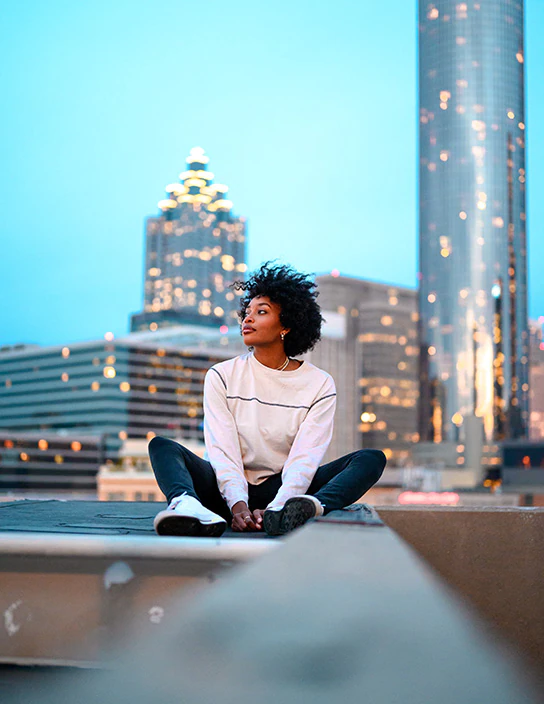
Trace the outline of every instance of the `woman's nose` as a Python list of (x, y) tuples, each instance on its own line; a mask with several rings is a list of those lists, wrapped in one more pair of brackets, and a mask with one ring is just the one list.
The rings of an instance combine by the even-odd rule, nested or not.
[(246, 314), (244, 318), (244, 324), (247, 323), (253, 322), (253, 318), (252, 318), (251, 314), (247, 313)]

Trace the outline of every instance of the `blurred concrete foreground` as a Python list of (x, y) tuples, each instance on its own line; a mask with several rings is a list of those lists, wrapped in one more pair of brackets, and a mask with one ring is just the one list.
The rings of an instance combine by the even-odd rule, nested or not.
[[(95, 503), (96, 525), (84, 534), (59, 530), (43, 531), (36, 522), (28, 532), (22, 518), (29, 502), (18, 502), (0, 507), (0, 602), (3, 618), (0, 640), (0, 688), (2, 702), (51, 703), (60, 701), (137, 703), (288, 702), (372, 702), (494, 704), (541, 701), (544, 666), (544, 607), (541, 593), (544, 509), (382, 508), (376, 513), (364, 505), (331, 514), (280, 540), (227, 536), (218, 540), (158, 538), (148, 528), (155, 506), (135, 504), (118, 505), (118, 523), (126, 526), (131, 514), (140, 534), (114, 535), (103, 528), (104, 504)], [(44, 502), (61, 517), (53, 526), (66, 525), (70, 502)], [(93, 511), (93, 502), (80, 502), (84, 513)], [(19, 510), (18, 527), (12, 520)]]

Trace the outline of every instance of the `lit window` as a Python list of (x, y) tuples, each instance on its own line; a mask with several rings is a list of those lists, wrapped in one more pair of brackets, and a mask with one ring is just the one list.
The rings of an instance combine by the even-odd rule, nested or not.
[(516, 55), (516, 57), (519, 63), (523, 63), (524, 61), (524, 57), (522, 52), (518, 52)]
[(119, 431), (118, 436), (121, 440), (125, 440), (127, 439), (127, 435), (126, 431)]
[(64, 459), (62, 455), (57, 454), (54, 458), (55, 463), (60, 464), (64, 463)]
[(153, 394), (157, 392), (157, 387), (154, 385), (149, 385), (148, 389), (149, 393)]
[(105, 368), (104, 366), (103, 374), (105, 378), (113, 379), (116, 375), (116, 371), (114, 367), (110, 366), (106, 366)]
[(129, 383), (125, 381), (120, 384), (120, 390), (123, 392), (128, 392), (130, 389), (130, 383)]
[(222, 307), (218, 306), (213, 310), (215, 316), (219, 317), (223, 315), (224, 315), (224, 310)]
[(146, 437), (149, 441), (150, 440), (157, 435), (152, 431), (151, 431), (147, 433)]
[(78, 441), (73, 441), (71, 444), (71, 448), (74, 452), (78, 452), (81, 450), (82, 446), (80, 442)]
[(434, 293), (430, 293), (427, 297), (428, 302), (433, 303), (436, 301), (436, 294)]
[(114, 339), (114, 335), (113, 332), (106, 332), (104, 336), (104, 337), (107, 341), (111, 341)]
[(38, 443), (38, 446), (40, 450), (44, 451), (48, 449), (49, 445), (48, 446), (48, 441), (44, 439), (40, 439)]
[(442, 150), (440, 153), (440, 160), (444, 162), (448, 161), (449, 156), (449, 152), (446, 150)]
[(95, 381), (93, 383), (92, 381), (91, 387), (92, 391), (98, 391), (100, 387), (100, 386), (99, 382)]
[(67, 373), (63, 373), (61, 376), (61, 378), (63, 382), (67, 382), (69, 379), (69, 375)]
[(430, 356), (434, 356), (436, 353), (436, 348), (433, 346), (429, 346), (428, 348), (428, 352)]
[(463, 421), (463, 419), (462, 415), (458, 412), (456, 412), (452, 417), (452, 421), (454, 425), (458, 426), (462, 425)]
[(64, 358), (65, 358), (69, 357), (70, 353), (70, 351), (68, 347), (64, 347), (61, 353)]
[(436, 7), (432, 7), (427, 14), (427, 18), (431, 20), (433, 20), (438, 19), (439, 15), (439, 11)]
[(513, 120), (515, 117), (515, 116), (514, 112), (510, 110), (510, 111), (507, 112), (507, 116), (508, 118)]
[(436, 164), (431, 162), (431, 163), (428, 164), (428, 170), (432, 172), (436, 171)]
[(383, 326), (388, 326), (392, 325), (393, 321), (392, 317), (387, 315), (383, 315), (385, 316), (382, 316), (381, 321), (380, 321)]
[(158, 324), (156, 322), (152, 322), (149, 326), (150, 330), (152, 331), (156, 331), (158, 328)]
[(467, 218), (467, 213), (465, 211), (461, 211), (459, 214), (459, 218), (463, 220), (466, 220)]
[(21, 452), (19, 456), (22, 461), (27, 461), (29, 460), (29, 456), (27, 453), (23, 452)]

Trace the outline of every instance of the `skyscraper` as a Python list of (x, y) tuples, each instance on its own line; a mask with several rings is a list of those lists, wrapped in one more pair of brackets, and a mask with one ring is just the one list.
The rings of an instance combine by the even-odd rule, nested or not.
[(455, 3), (451, 0), (419, 1), (419, 87), (420, 287), (419, 294), (421, 362), (420, 439), (435, 442), (460, 440), (465, 434), (464, 426), (476, 417), (481, 418), (487, 442), (526, 435), (528, 426), (528, 340), (526, 273), (526, 253), (524, 71), (523, 0), (485, 0)]
[(207, 168), (209, 160), (201, 148), (193, 148), (187, 160), (188, 169), (180, 174), (180, 182), (166, 186), (167, 197), (158, 203), (162, 214), (146, 218), (146, 233), (144, 310), (131, 318), (131, 331), (151, 329), (183, 323), (193, 323), (211, 325), (232, 324), (237, 318), (238, 296), (227, 286), (236, 279), (243, 279), (247, 267), (245, 261), (246, 224), (244, 218), (232, 215), (232, 202), (225, 197), (229, 187), (213, 182), (214, 176)]

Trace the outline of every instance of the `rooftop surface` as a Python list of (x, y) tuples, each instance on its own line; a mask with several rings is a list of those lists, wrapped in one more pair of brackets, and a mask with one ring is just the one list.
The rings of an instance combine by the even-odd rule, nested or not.
[[(52, 500), (20, 500), (7, 503), (0, 503), (0, 533), (15, 532), (103, 535), (118, 536), (128, 535), (146, 537), (156, 537), (153, 526), (153, 519), (158, 512), (167, 507), (165, 502), (115, 502)], [(270, 538), (263, 532), (244, 533), (234, 532), (229, 528), (224, 532), (224, 537)]]

